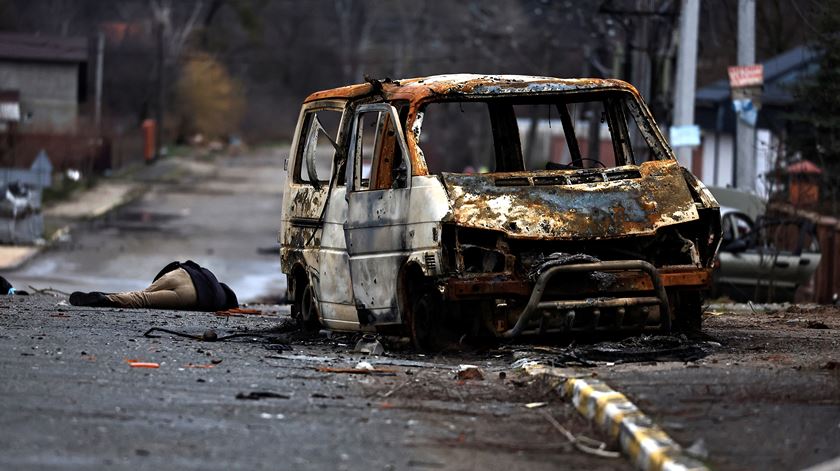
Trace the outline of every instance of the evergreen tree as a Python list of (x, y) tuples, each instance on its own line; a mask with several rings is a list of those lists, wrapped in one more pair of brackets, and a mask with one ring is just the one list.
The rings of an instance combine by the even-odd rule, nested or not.
[(819, 56), (819, 69), (811, 75), (804, 78), (794, 91), (797, 98), (797, 111), (793, 114), (791, 123), (790, 148), (795, 153), (800, 153), (802, 157), (814, 161), (827, 170), (829, 175), (840, 175), (840, 0), (825, 0), (818, 8), (818, 17), (813, 48)]

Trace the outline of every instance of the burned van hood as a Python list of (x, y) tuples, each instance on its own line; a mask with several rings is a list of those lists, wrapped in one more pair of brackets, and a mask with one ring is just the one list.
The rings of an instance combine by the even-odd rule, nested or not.
[(609, 169), (570, 170), (472, 175), (444, 173), (442, 178), (451, 200), (450, 222), (466, 227), (504, 231), (510, 238), (533, 239), (606, 239), (642, 235), (652, 235), (660, 227), (699, 219), (698, 213), (678, 163), (674, 160), (645, 162), (639, 166), (628, 166)]

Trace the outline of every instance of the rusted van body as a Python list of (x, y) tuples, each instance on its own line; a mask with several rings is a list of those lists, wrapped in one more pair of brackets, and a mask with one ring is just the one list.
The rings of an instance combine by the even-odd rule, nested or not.
[(311, 94), (303, 105), (286, 167), (288, 171), (280, 236), (282, 269), (287, 275), (294, 312), (308, 324), (339, 330), (367, 330), (409, 334), (419, 346), (432, 346), (445, 332), (486, 333), (507, 338), (528, 333), (574, 332), (580, 330), (670, 330), (673, 323), (696, 327), (700, 318), (700, 292), (710, 284), (713, 262), (721, 240), (719, 206), (703, 184), (679, 165), (638, 92), (624, 81), (516, 76), (486, 76), (462, 74), (399, 80), (378, 80)]

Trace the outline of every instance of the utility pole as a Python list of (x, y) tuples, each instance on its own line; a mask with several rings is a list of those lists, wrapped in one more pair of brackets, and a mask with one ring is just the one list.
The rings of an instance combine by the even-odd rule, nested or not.
[(162, 158), (163, 136), (163, 128), (165, 101), (165, 70), (166, 66), (165, 53), (165, 27), (163, 15), (158, 20), (158, 31), (157, 58), (158, 66), (157, 89), (158, 93), (156, 111), (155, 160)]
[[(756, 184), (755, 142), (756, 136), (755, 127), (738, 118), (736, 128), (736, 148), (733, 178), (733, 187), (749, 190), (755, 190)], [(739, 66), (746, 66), (755, 64), (755, 0), (738, 0), (737, 61)]]
[[(674, 117), (673, 127), (683, 129), (694, 125), (694, 111), (695, 105), (697, 48), (699, 15), (699, 6), (700, 0), (682, 0), (679, 35), (679, 43), (676, 75)], [(693, 147), (686, 145), (679, 146), (675, 147), (678, 160), (681, 166), (691, 169)]]
[(95, 99), (94, 120), (95, 126), (98, 132), (101, 131), (101, 115), (102, 99), (104, 51), (104, 34), (100, 31), (97, 35), (96, 66), (95, 91)]
[[(649, 45), (650, 23), (648, 15), (644, 15), (640, 14), (634, 19), (633, 23), (635, 27), (634, 36), (630, 53), (633, 74), (631, 79), (633, 84), (647, 102), (651, 102), (653, 93), (651, 75), (651, 62)], [(649, 12), (653, 10), (653, 2), (650, 0), (636, 0), (636, 12)]]

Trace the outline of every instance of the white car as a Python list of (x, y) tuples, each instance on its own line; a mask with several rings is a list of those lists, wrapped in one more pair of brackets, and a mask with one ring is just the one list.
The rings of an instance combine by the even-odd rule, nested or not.
[(771, 219), (760, 216), (756, 222), (745, 213), (733, 208), (721, 206), (722, 245), (719, 255), (719, 267), (715, 274), (715, 294), (728, 296), (739, 301), (751, 300), (764, 302), (777, 301), (791, 301), (798, 287), (809, 282), (819, 264), (821, 256), (814, 225), (808, 221), (796, 219)]

